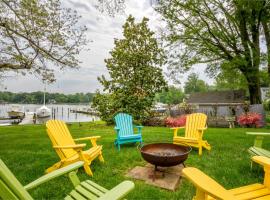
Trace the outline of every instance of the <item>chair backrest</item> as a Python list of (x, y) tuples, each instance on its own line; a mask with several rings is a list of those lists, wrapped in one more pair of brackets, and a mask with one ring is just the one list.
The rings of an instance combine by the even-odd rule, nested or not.
[[(52, 142), (53, 146), (60, 146), (75, 145), (75, 143), (64, 121), (58, 120), (48, 120), (46, 124), (47, 129), (47, 133)], [(59, 156), (61, 159), (68, 158), (78, 153), (72, 149), (57, 149), (56, 151)]]
[(202, 113), (195, 113), (188, 115), (186, 120), (185, 131), (185, 137), (192, 138), (196, 138), (196, 140), (199, 136), (199, 133), (198, 128), (204, 128), (206, 127), (207, 115), (206, 115)]
[(12, 173), (0, 158), (0, 199), (6, 200), (4, 199), (13, 200), (31, 200), (33, 199), (30, 195), (24, 188), (21, 184)]
[(121, 129), (119, 131), (119, 136), (125, 136), (132, 135), (134, 134), (133, 127), (133, 123), (132, 116), (128, 114), (124, 113), (118, 113), (114, 118), (117, 128)]

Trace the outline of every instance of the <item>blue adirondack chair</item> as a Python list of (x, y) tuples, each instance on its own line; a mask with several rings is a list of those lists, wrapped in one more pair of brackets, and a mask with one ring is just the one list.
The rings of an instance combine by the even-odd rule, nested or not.
[(141, 131), (143, 126), (134, 126), (138, 129), (138, 133), (136, 134), (134, 134), (133, 123), (132, 116), (125, 113), (118, 113), (114, 118), (114, 120), (116, 124), (115, 128), (114, 128), (117, 134), (117, 137), (115, 141), (115, 145), (119, 148), (117, 149), (120, 150), (120, 145), (126, 143), (131, 143), (138, 142), (142, 143), (142, 136)]

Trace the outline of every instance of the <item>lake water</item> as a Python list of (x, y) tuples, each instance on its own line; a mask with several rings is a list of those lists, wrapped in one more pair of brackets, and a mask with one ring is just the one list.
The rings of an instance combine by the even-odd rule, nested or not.
[[(69, 122), (83, 122), (96, 121), (100, 119), (98, 118), (100, 117), (91, 115), (78, 113), (73, 113), (69, 111), (72, 110), (82, 110), (84, 111), (90, 108), (90, 105), (79, 105), (59, 104), (55, 104), (49, 105), (51, 104), (47, 105), (45, 105), (49, 108), (55, 113), (55, 119), (64, 120), (62, 121)], [(0, 118), (7, 117), (8, 117), (8, 111), (12, 105), (18, 105), (22, 107), (23, 107), (25, 112), (36, 112), (37, 109), (43, 105), (33, 104), (0, 104)], [(53, 117), (53, 115), (50, 116), (52, 117), (46, 118), (38, 118), (36, 123), (40, 124), (45, 122)], [(10, 122), (10, 120), (0, 120), (0, 124), (6, 123)]]

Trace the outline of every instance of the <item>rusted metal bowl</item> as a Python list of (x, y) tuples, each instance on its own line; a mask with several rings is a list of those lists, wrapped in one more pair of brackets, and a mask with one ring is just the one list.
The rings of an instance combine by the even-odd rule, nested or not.
[(167, 167), (174, 166), (182, 163), (187, 159), (190, 152), (192, 150), (190, 146), (183, 146), (170, 143), (156, 143), (152, 144), (147, 144), (140, 148), (140, 151), (143, 158), (148, 162), (156, 166)]

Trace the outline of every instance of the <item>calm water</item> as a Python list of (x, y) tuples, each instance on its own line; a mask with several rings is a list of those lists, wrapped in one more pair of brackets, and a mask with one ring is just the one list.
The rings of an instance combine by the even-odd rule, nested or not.
[[(62, 121), (69, 122), (86, 122), (99, 120), (99, 117), (91, 115), (76, 113), (68, 112), (71, 110), (84, 110), (84, 111), (90, 108), (90, 106), (88, 105), (76, 105), (60, 104), (54, 105), (56, 104), (50, 105), (50, 104), (45, 106), (55, 111), (55, 119), (64, 120)], [(23, 107), (25, 112), (35, 112), (38, 108), (42, 106), (43, 105), (33, 104), (0, 104), (0, 118), (4, 117), (8, 117), (8, 113), (7, 112), (12, 105), (18, 105), (22, 107)], [(52, 118), (52, 114), (51, 117), (47, 118), (43, 118), (37, 119), (37, 123), (43, 123)], [(8, 123), (8, 121), (2, 120), (0, 120), (0, 124), (3, 123)]]

